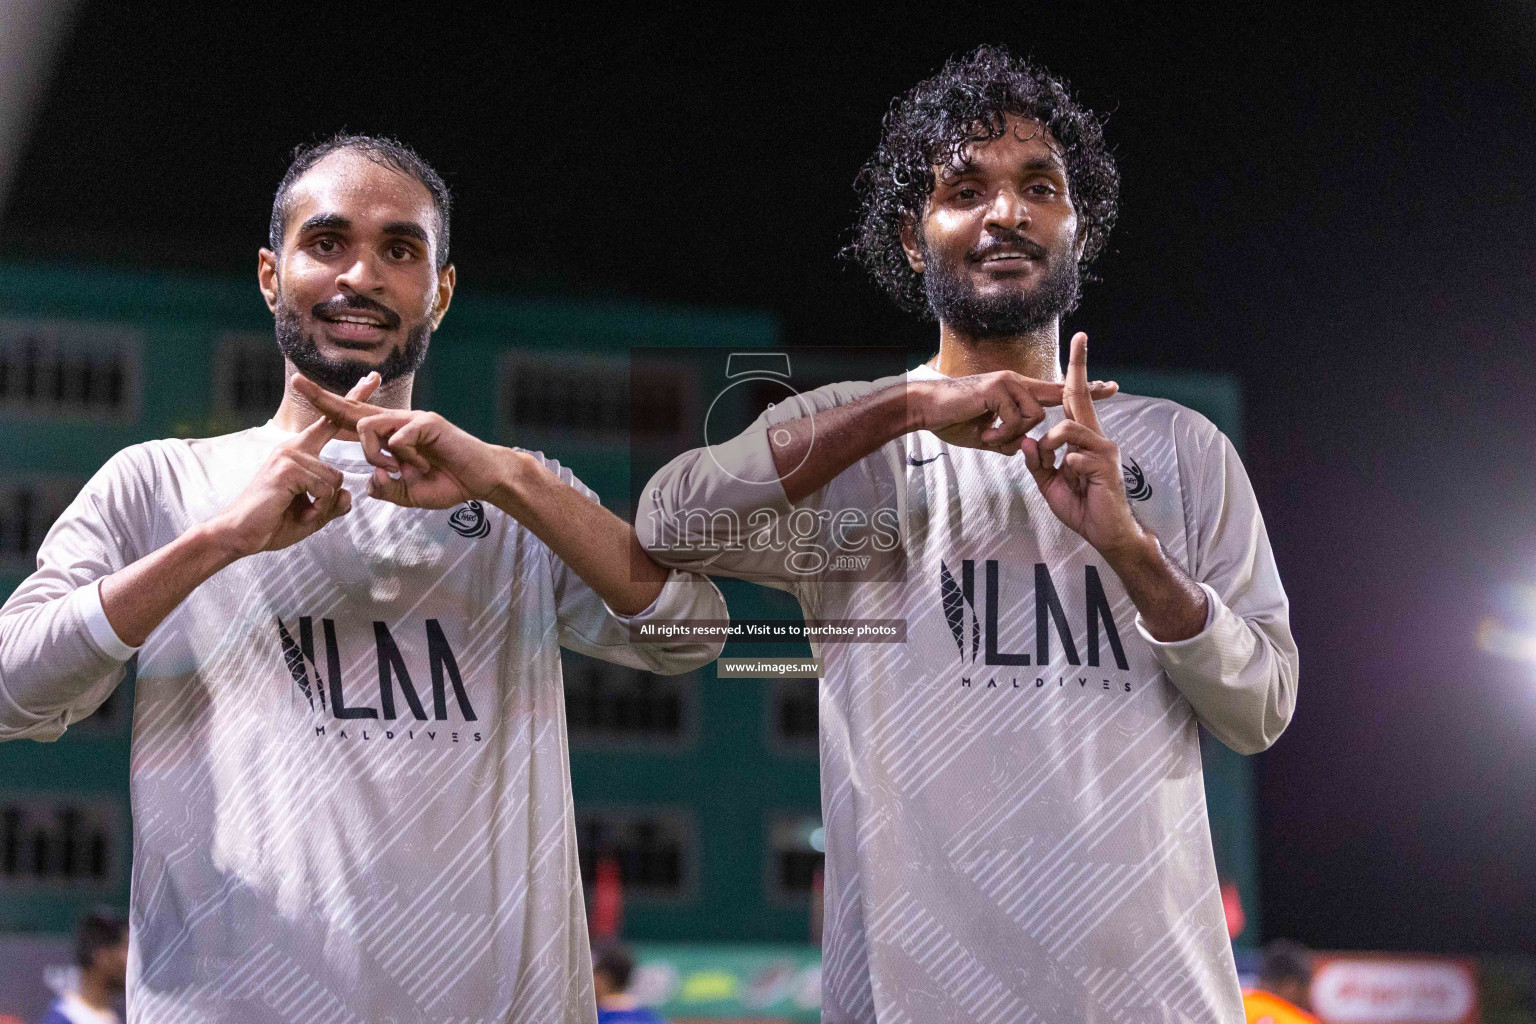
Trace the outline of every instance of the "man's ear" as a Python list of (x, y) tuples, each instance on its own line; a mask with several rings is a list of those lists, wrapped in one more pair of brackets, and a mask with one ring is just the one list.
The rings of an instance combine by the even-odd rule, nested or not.
[(439, 327), (449, 307), (456, 284), (456, 270), (454, 264), (448, 264), (438, 274), (438, 278), (435, 298), (430, 317), (433, 331)]
[(277, 255), (267, 248), (260, 248), (258, 259), (258, 284), (269, 310), (275, 314), (277, 308), (278, 296)]
[(918, 229), (917, 222), (911, 215), (903, 216), (900, 232), (900, 239), (907, 260), (914, 272), (921, 274), (925, 272), (925, 263), (918, 237)]

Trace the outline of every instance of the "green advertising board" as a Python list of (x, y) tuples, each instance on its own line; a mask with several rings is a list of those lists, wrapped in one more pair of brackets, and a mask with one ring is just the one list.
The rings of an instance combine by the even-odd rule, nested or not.
[(812, 1024), (821, 1020), (821, 950), (813, 946), (777, 945), (708, 945), (645, 943), (635, 945), (636, 971), (631, 984), (631, 995), (675, 1024), (708, 1021), (768, 1021)]

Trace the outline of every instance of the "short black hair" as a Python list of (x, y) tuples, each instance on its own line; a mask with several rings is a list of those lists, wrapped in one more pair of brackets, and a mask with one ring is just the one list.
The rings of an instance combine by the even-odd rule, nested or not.
[(854, 181), (860, 207), (852, 238), (842, 255), (862, 265), (897, 305), (908, 311), (931, 317), (922, 278), (909, 264), (901, 243), (901, 230), (908, 220), (920, 226), (924, 206), (935, 185), (934, 168), (951, 162), (966, 145), (1000, 137), (1010, 116), (1032, 119), (1044, 125), (1063, 153), (1070, 195), (1085, 240), (1079, 266), (1085, 281), (1095, 279), (1088, 269), (1104, 248), (1118, 209), (1119, 173), (1103, 135), (1100, 117), (1074, 100), (1065, 81), (998, 45), (984, 45), (959, 58), (950, 58), (937, 73), (895, 99), (883, 120), (879, 144)]
[(1286, 939), (1276, 939), (1267, 944), (1262, 950), (1261, 979), (1267, 983), (1296, 982), (1305, 985), (1310, 984), (1313, 973), (1312, 958), (1310, 951), (1300, 943)]
[(635, 959), (627, 947), (618, 943), (610, 943), (601, 947), (594, 956), (593, 968), (595, 972), (599, 971), (607, 975), (617, 990), (623, 991), (628, 988), (635, 966)]
[(439, 271), (448, 265), (451, 194), (441, 176), (411, 147), (394, 138), (339, 132), (322, 141), (298, 146), (293, 150), (290, 163), (275, 193), (269, 225), (268, 247), (275, 253), (280, 253), (288, 212), (289, 197), (294, 184), (309, 170), (329, 154), (344, 150), (353, 151), (376, 163), (401, 172), (422, 184), (431, 195), (437, 216), (436, 266)]
[(122, 913), (110, 907), (98, 907), (89, 912), (78, 922), (76, 930), (76, 963), (82, 969), (89, 969), (99, 951), (119, 945), (128, 933), (128, 921)]

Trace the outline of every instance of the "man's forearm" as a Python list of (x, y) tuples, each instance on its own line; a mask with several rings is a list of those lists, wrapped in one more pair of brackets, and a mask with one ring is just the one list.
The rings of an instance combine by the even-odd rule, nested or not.
[(119, 639), (130, 648), (142, 645), (154, 629), (199, 586), (238, 557), (216, 528), (206, 523), (193, 526), (175, 540), (149, 555), (102, 579), (101, 594), (103, 610)]
[(1149, 632), (1159, 642), (1173, 642), (1191, 638), (1203, 631), (1208, 615), (1208, 598), (1204, 590), (1164, 553), (1158, 539), (1148, 530), (1142, 529), (1140, 538), (1115, 549), (1101, 552), (1112, 569), (1120, 579)]
[(489, 500), (522, 523), (612, 608), (621, 615), (633, 615), (648, 608), (660, 594), (669, 572), (651, 559), (641, 547), (632, 526), (567, 484), (526, 453), (505, 450), (503, 478)]
[(844, 471), (888, 442), (912, 430), (915, 426), (906, 388), (898, 385), (878, 391), (846, 404), (805, 417), (768, 427), (768, 442), (786, 497), (793, 503), (821, 489)]

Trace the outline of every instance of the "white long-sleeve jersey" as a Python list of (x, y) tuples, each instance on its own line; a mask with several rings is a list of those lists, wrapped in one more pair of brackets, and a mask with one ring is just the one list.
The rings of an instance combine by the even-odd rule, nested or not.
[[(710, 582), (675, 571), (652, 607), (631, 619), (617, 614), (526, 528), (496, 508), (473, 502), (448, 510), (407, 509), (364, 496), (369, 467), (357, 442), (331, 441), (320, 457), (343, 471), (354, 509), (299, 544), (239, 560), (198, 587), (139, 648), (130, 764), (134, 834), (128, 1006), (130, 1024), (378, 1024), (382, 1022), (593, 1022), (595, 1011), (569, 774), (559, 646), (638, 668), (673, 674), (715, 658), (717, 645), (680, 642), (631, 644), (627, 624), (650, 617), (726, 618), (724, 602)], [(34, 573), (0, 610), (0, 738), (50, 739), (96, 708), (119, 682), (131, 655), (102, 613), (97, 580), (147, 555), (228, 505), (286, 433), (270, 425), (210, 440), (148, 442), (122, 451), (95, 476), (45, 537)], [(547, 459), (547, 467), (590, 496), (568, 470)]]
[[(1207, 626), (1193, 639), (1160, 644), (1146, 632), (1114, 571), (1049, 510), (1022, 458), (951, 446), (924, 430), (891, 441), (794, 506), (786, 500), (770, 451), (771, 425), (835, 407), (904, 378), (832, 386), (780, 402), (732, 441), (681, 455), (652, 479), (636, 518), (642, 541), (663, 564), (760, 581), (796, 594), (809, 620), (903, 619), (905, 643), (813, 643), (826, 665), (819, 701), (822, 799), (827, 845), (822, 1019), (833, 1024), (1036, 1024), (1040, 1022), (1232, 1022), (1244, 1019), (1206, 818), (1197, 722), (1242, 753), (1262, 750), (1279, 736), (1294, 709), (1298, 663), (1284, 594), (1250, 485), (1231, 443), (1203, 416), (1168, 401), (1121, 395), (1095, 404), (1105, 433), (1119, 444), (1132, 509), (1210, 599)], [(1055, 408), (1030, 435), (1038, 437), (1063, 417)], [(920, 367), (912, 379), (940, 376)]]

